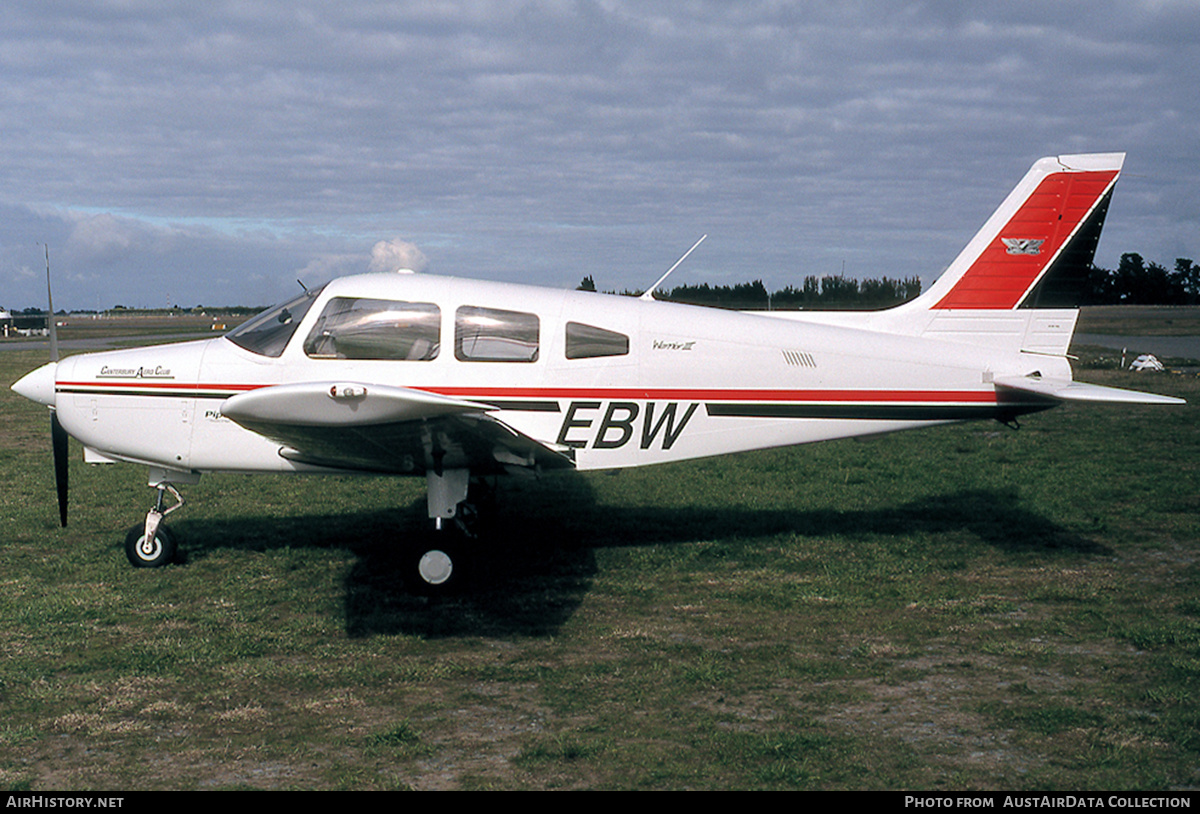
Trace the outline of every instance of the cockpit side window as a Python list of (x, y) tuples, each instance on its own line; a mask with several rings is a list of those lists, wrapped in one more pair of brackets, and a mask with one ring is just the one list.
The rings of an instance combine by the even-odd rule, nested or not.
[(536, 314), (472, 306), (462, 306), (456, 310), (455, 335), (455, 357), (461, 361), (484, 362), (534, 362), (538, 360), (540, 322)]
[(279, 357), (312, 304), (320, 293), (321, 289), (308, 291), (284, 303), (268, 309), (227, 334), (226, 337), (238, 345), (251, 352), (270, 357)]
[(406, 302), (364, 298), (335, 297), (328, 302), (304, 343), (305, 353), (312, 358), (337, 359), (429, 361), (437, 358), (440, 348), (440, 310), (437, 304)]
[(565, 354), (568, 359), (580, 359), (627, 355), (629, 351), (629, 337), (624, 334), (585, 324), (569, 321), (566, 325), (566, 337)]

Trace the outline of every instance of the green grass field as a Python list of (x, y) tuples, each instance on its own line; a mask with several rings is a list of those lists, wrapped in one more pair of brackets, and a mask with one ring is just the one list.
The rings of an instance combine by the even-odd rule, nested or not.
[(1180, 336), (1200, 336), (1200, 307), (1194, 306), (1092, 306), (1082, 308), (1076, 330), (1080, 333), (1131, 335)]
[(152, 571), (130, 569), (121, 550), (125, 528), (141, 520), (153, 497), (138, 466), (87, 467), (73, 449), (71, 526), (57, 528), (46, 412), (7, 390), (13, 379), (45, 360), (31, 350), (0, 353), (0, 457), (6, 482), (0, 495), (0, 787), (10, 789), (1168, 789), (1200, 785), (1200, 379), (1087, 369), (1080, 378), (1188, 397), (1184, 408), (1068, 407), (1029, 417), (1019, 432), (988, 422), (609, 474), (569, 475), (502, 487), (500, 531), (480, 557), (473, 592), (439, 602), (413, 597), (402, 586), (395, 541), (424, 529), (423, 481), (364, 478), (261, 478), (213, 475), (184, 491), (189, 505), (171, 518), (187, 562)]

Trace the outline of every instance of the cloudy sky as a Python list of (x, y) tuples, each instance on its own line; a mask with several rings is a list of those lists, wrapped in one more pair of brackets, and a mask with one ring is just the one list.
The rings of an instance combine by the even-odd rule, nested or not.
[(1036, 158), (1056, 153), (1123, 151), (1129, 153), (1096, 261), (1111, 268), (1126, 250), (1172, 267), (1176, 257), (1200, 258), (1200, 3), (1190, 0), (823, 2), (605, 0), (357, 2), (267, 0), (198, 3), (167, 0), (8, 0), (0, 27), (0, 305), (20, 308), (44, 302), (44, 244), (49, 245), (58, 308), (270, 303), (342, 274), (407, 265), (426, 272), (571, 287), (589, 273), (602, 289), (645, 288), (705, 232), (710, 237), (674, 275), (672, 283), (731, 283), (761, 278), (772, 289), (824, 274), (936, 278)]

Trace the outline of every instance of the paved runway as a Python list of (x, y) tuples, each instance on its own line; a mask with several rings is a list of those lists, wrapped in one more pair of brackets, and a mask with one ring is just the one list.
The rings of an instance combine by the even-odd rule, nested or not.
[[(132, 340), (149, 343), (211, 338), (222, 335), (211, 331), (205, 331), (200, 333), (190, 334), (173, 333), (154, 335), (117, 336), (100, 338), (68, 340), (59, 340), (58, 345), (61, 350), (104, 350), (128, 346)], [(9, 350), (32, 350), (43, 349), (49, 355), (49, 340), (45, 338), (0, 342), (0, 351)]]

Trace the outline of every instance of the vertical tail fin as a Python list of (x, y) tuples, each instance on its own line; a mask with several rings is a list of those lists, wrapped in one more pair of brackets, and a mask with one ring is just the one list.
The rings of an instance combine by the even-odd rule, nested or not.
[(798, 319), (1060, 357), (1067, 353), (1078, 315), (1077, 307), (1088, 279), (1111, 194), (1124, 162), (1125, 153), (1049, 156), (1036, 163), (930, 289), (904, 305), (878, 312), (806, 312)]
[(1125, 159), (1123, 153), (1047, 157), (1038, 161), (929, 291), (915, 302), (931, 310), (971, 309), (1006, 310), (1021, 308), (1056, 308), (1077, 306), (1093, 259), (1113, 188)]

